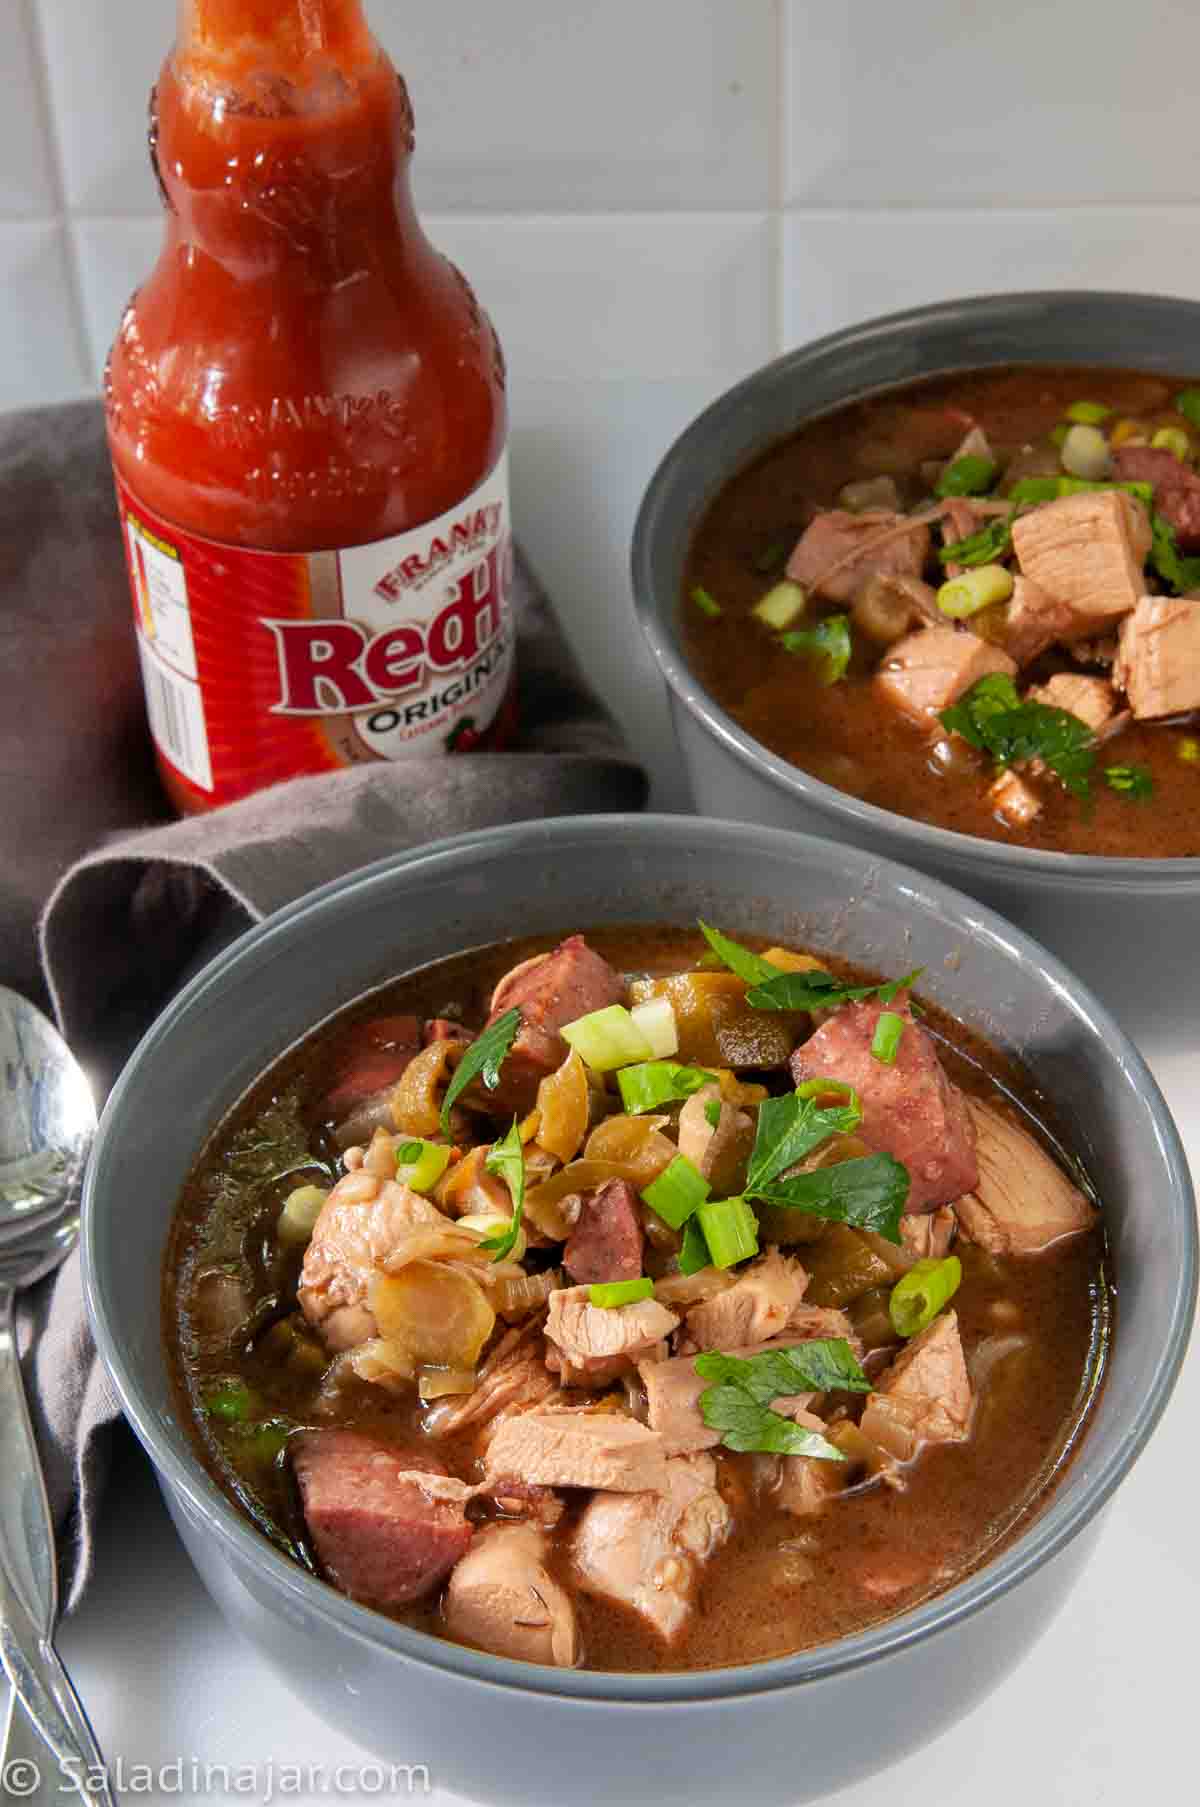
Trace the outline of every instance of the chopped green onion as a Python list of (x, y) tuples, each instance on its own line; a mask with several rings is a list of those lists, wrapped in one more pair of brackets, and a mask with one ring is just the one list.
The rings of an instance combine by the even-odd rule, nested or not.
[(673, 1006), (668, 997), (655, 997), (631, 1007), (632, 1020), (649, 1045), (653, 1057), (657, 1059), (669, 1058), (679, 1051), (678, 1027)]
[(956, 563), (966, 567), (973, 567), (992, 562), (1011, 550), (1011, 525), (1016, 513), (1015, 506), (1007, 516), (996, 516), (970, 536), (938, 549), (938, 559), (943, 564)]
[(1200, 427), (1200, 389), (1190, 388), (1179, 393), (1175, 398), (1174, 404), (1175, 410), (1195, 426)]
[(604, 1309), (612, 1309), (653, 1297), (654, 1281), (646, 1276), (622, 1281), (595, 1283), (589, 1286), (588, 1297), (591, 1305)]
[(1065, 438), (1060, 453), (1063, 468), (1073, 477), (1090, 481), (1101, 481), (1111, 472), (1111, 454), (1107, 439), (1099, 427), (1088, 425), (1072, 425)]
[(958, 1257), (949, 1256), (942, 1259), (925, 1258), (916, 1262), (891, 1291), (889, 1311), (893, 1326), (901, 1337), (910, 1338), (926, 1328), (956, 1293), (963, 1273)]
[(1142, 481), (1091, 481), (1071, 476), (1055, 477), (1032, 477), (1021, 479), (1013, 484), (1007, 499), (1018, 505), (1036, 505), (1080, 494), (1118, 491), (1132, 494), (1149, 509), (1153, 500), (1153, 484)]
[(751, 562), (756, 574), (764, 576), (770, 575), (781, 569), (787, 559), (795, 540), (795, 535), (789, 538), (779, 538), (771, 542), (756, 555)]
[(993, 460), (980, 456), (968, 454), (956, 459), (943, 470), (934, 488), (934, 494), (940, 498), (983, 495), (991, 486), (995, 478), (997, 468)]
[(804, 612), (807, 601), (806, 593), (800, 585), (789, 580), (783, 580), (772, 587), (752, 609), (752, 615), (774, 630), (781, 631), (789, 627)]
[(559, 1033), (594, 1072), (603, 1073), (649, 1059), (652, 1052), (648, 1040), (635, 1023), (629, 1010), (621, 1005), (612, 1005), (588, 1014), (562, 1027)]
[(812, 657), (818, 664), (818, 682), (828, 687), (844, 678), (852, 656), (853, 644), (848, 615), (835, 614), (823, 618), (810, 629), (800, 629), (780, 635), (780, 643), (786, 652)]
[(1176, 751), (1177, 757), (1181, 762), (1189, 764), (1200, 764), (1200, 740), (1193, 737), (1185, 736), (1179, 739), (1176, 745)]
[(286, 1444), (294, 1427), (290, 1421), (278, 1417), (256, 1424), (237, 1424), (235, 1432), (239, 1454), (261, 1463), (270, 1464), (276, 1461)]
[(1104, 768), (1103, 777), (1109, 788), (1116, 792), (1128, 795), (1137, 800), (1148, 799), (1153, 793), (1153, 777), (1148, 767), (1138, 764), (1113, 764)]
[(682, 1244), (678, 1258), (679, 1271), (686, 1276), (703, 1270), (712, 1264), (707, 1242), (697, 1217), (693, 1214), (684, 1224)]
[(488, 1027), (467, 1047), (446, 1090), (440, 1113), (440, 1121), (443, 1133), (449, 1134), (449, 1114), (453, 1103), (477, 1076), (481, 1076), (486, 1087), (494, 1091), (499, 1084), (501, 1068), (520, 1027), (522, 1016), (520, 1007), (513, 1007)]
[(1153, 449), (1165, 449), (1182, 462), (1187, 462), (1192, 450), (1192, 443), (1185, 429), (1168, 425), (1156, 430), (1149, 441)]
[(276, 1228), (277, 1239), (283, 1244), (297, 1246), (310, 1240), (318, 1217), (328, 1195), (326, 1190), (311, 1184), (294, 1189), (287, 1197), (278, 1218)]
[[(680, 1229), (708, 1199), (711, 1188), (701, 1173), (687, 1157), (678, 1154), (653, 1181), (642, 1189), (641, 1197), (673, 1229)], [(702, 1265), (708, 1265), (707, 1250)]]
[(704, 1109), (705, 1119), (709, 1126), (715, 1130), (719, 1127), (722, 1107), (720, 1099), (710, 1099), (705, 1102)]
[(448, 1166), (451, 1153), (449, 1146), (422, 1139), (409, 1140), (396, 1149), (397, 1170), (396, 1178), (399, 1183), (407, 1185), (414, 1193), (427, 1194), (440, 1179)]
[(228, 1423), (243, 1423), (251, 1416), (254, 1402), (250, 1389), (240, 1380), (226, 1379), (207, 1389), (202, 1398), (207, 1415)]
[(1051, 441), (1056, 448), (1061, 448), (1070, 429), (1070, 423), (1066, 421), (1061, 421), (1051, 431), (1049, 435)]
[(904, 1019), (896, 1013), (885, 1011), (880, 1014), (870, 1048), (871, 1055), (880, 1062), (889, 1066), (895, 1062), (905, 1028)]
[(721, 606), (703, 586), (696, 586), (691, 593), (691, 598), (695, 606), (705, 615), (713, 618), (721, 616), (723, 611)]
[(1084, 400), (1079, 400), (1069, 405), (1065, 411), (1066, 421), (1097, 426), (1110, 416), (1112, 409), (1105, 404)]
[(937, 592), (937, 604), (942, 613), (954, 619), (965, 619), (985, 608), (1007, 601), (1013, 593), (1014, 581), (1011, 572), (1004, 566), (992, 563), (969, 569), (942, 584)]
[(715, 1075), (704, 1070), (667, 1061), (652, 1061), (625, 1067), (618, 1072), (618, 1084), (625, 1111), (635, 1115), (656, 1109), (659, 1105), (689, 1098), (707, 1084), (716, 1083)]
[(713, 1266), (727, 1268), (754, 1255), (758, 1250), (758, 1228), (756, 1215), (742, 1196), (722, 1200), (708, 1201), (698, 1207), (696, 1217), (704, 1234)]

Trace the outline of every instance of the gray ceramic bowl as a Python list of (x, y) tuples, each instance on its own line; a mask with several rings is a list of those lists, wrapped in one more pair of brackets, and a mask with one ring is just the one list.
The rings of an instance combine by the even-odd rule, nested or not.
[[(767, 1805), (817, 1797), (884, 1764), (956, 1720), (1020, 1659), (1059, 1607), (1093, 1544), (1103, 1507), (1150, 1435), (1175, 1381), (1193, 1311), (1197, 1250), (1191, 1190), (1179, 1139), (1151, 1075), (1118, 1026), (1058, 963), (995, 916), (935, 882), (852, 849), (764, 829), (679, 817), (557, 819), (475, 834), (370, 867), (280, 913), (223, 952), (167, 1009), (133, 1055), (104, 1113), (83, 1203), (86, 1291), (98, 1344), (197, 1569), (222, 1611), (313, 1708), (384, 1759), (427, 1763), (440, 1784), (488, 1802), (554, 1807), (578, 1797), (593, 1807), (725, 1799)], [(1121, 1318), (1109, 1380), (1086, 1442), (1051, 1506), (1009, 1550), (939, 1599), (863, 1634), (795, 1657), (721, 1671), (659, 1676), (564, 1672), (492, 1658), (414, 1632), (347, 1600), (281, 1556), (208, 1479), (175, 1415), (159, 1334), (160, 1267), (173, 1201), (205, 1135), (273, 1058), (342, 1003), (414, 965), (512, 933), (556, 933), (606, 921), (693, 920), (698, 913), (737, 931), (803, 941), (893, 973), (925, 965), (925, 993), (1025, 1061), (1057, 1105), (1102, 1194), (1121, 1284)]]
[[(1129, 905), (1136, 902), (1149, 946), (1200, 901), (1200, 858), (1128, 860), (1052, 853), (950, 832), (905, 818), (835, 789), (770, 752), (735, 721), (696, 679), (685, 661), (678, 629), (683, 563), (698, 520), (725, 482), (759, 453), (802, 423), (867, 394), (939, 372), (1016, 363), (1122, 365), (1178, 375), (1200, 368), (1200, 304), (1183, 299), (1101, 292), (1051, 292), (979, 297), (915, 309), (850, 328), (775, 360), (719, 398), (678, 438), (657, 469), (641, 506), (633, 541), (632, 578), (638, 617), (664, 677), (697, 808), (706, 813), (821, 833), (912, 862), (966, 889), (1022, 923), (1104, 987), (1113, 953), (1128, 943)], [(1089, 945), (1079, 945), (1080, 912), (1089, 917)]]

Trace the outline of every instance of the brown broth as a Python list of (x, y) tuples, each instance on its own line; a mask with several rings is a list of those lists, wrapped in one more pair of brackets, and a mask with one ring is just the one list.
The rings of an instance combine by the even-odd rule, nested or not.
[[(846, 482), (885, 473), (910, 482), (912, 501), (921, 490), (919, 464), (952, 454), (965, 433), (963, 414), (977, 419), (998, 451), (1043, 440), (1071, 402), (1083, 398), (1107, 403), (1119, 415), (1166, 418), (1182, 380), (1104, 368), (1021, 367), (957, 373), (894, 389), (824, 416), (765, 453), (728, 483), (707, 511), (689, 552), (682, 601), (683, 636), (689, 663), (714, 697), (744, 729), (776, 754), (826, 782), (882, 809), (960, 833), (1050, 850), (1123, 857), (1197, 856), (1200, 852), (1200, 766), (1179, 759), (1179, 740), (1192, 729), (1134, 723), (1103, 749), (1101, 762), (1144, 765), (1153, 777), (1153, 798), (1140, 802), (1094, 781), (1088, 808), (1055, 784), (1043, 785), (1043, 812), (1022, 830), (1008, 826), (994, 815), (986, 794), (991, 765), (959, 741), (951, 769), (931, 754), (932, 736), (877, 699), (869, 682), (876, 660), (857, 653), (846, 682), (822, 687), (808, 662), (779, 650), (771, 633), (748, 616), (772, 581), (753, 568), (766, 549), (796, 541), (816, 507), (832, 507)], [(1052, 650), (1026, 669), (1021, 678), (1041, 682), (1070, 663)], [(688, 600), (698, 584), (720, 601), (722, 616), (708, 618)]]
[[(1103, 1379), (1111, 1312), (1103, 1232), (1098, 1229), (1032, 1258), (999, 1261), (959, 1240), (966, 1278), (955, 1300), (967, 1356), (984, 1337), (1003, 1333), (989, 1315), (999, 1300), (1016, 1310), (1033, 1339), (1018, 1393), (1003, 1406), (985, 1392), (971, 1439), (963, 1445), (927, 1449), (905, 1476), (905, 1490), (866, 1486), (834, 1501), (821, 1517), (803, 1521), (763, 1508), (743, 1515), (729, 1544), (708, 1564), (695, 1618), (684, 1639), (668, 1651), (632, 1612), (575, 1591), (566, 1541), (580, 1505), (570, 1504), (550, 1564), (575, 1595), (588, 1667), (623, 1671), (692, 1669), (757, 1661), (838, 1638), (909, 1607), (982, 1563), (1049, 1498)], [(512, 965), (549, 945), (543, 937), (474, 951), (411, 974), (355, 1003), (272, 1066), (212, 1135), (199, 1157), (176, 1212), (163, 1272), (163, 1330), (180, 1414), (209, 1473), (267, 1535), (298, 1560), (315, 1569), (287, 1462), (258, 1462), (202, 1408), (201, 1394), (214, 1380), (234, 1374), (261, 1392), (267, 1409), (298, 1425), (338, 1424), (401, 1443), (423, 1436), (418, 1402), (355, 1382), (336, 1418), (319, 1415), (314, 1377), (279, 1370), (253, 1342), (287, 1303), (297, 1267), (268, 1253), (270, 1227), (295, 1174), (274, 1185), (230, 1183), (233, 1151), (270, 1141), (289, 1101), (319, 1094), (328, 1077), (332, 1037), (355, 1020), (399, 1010), (482, 1021), (493, 982)], [(1051, 1148), (1062, 1150), (1051, 1106), (1020, 1067), (928, 1005), (925, 1019), (954, 1082), (981, 1096), (1001, 1092)], [(263, 1303), (253, 1337), (233, 1356), (199, 1329), (195, 1293), (201, 1275), (222, 1264), (233, 1267)], [(663, 926), (587, 931), (588, 942), (622, 971), (670, 972), (692, 964), (705, 948), (695, 931)], [(748, 1494), (750, 1457), (719, 1452), (720, 1484), (730, 1502)], [(477, 1479), (477, 1448), (470, 1434), (436, 1444), (453, 1473)], [(414, 1627), (442, 1636), (437, 1600), (394, 1616)], [(834, 971), (849, 973), (843, 962), (823, 960)]]

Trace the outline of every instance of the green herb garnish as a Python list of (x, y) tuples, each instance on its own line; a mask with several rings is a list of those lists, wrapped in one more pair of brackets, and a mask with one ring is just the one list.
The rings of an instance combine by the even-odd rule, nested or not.
[(805, 1393), (836, 1390), (869, 1391), (870, 1383), (844, 1339), (814, 1339), (791, 1348), (765, 1351), (745, 1358), (710, 1351), (695, 1358), (696, 1374), (714, 1383), (699, 1398), (704, 1423), (720, 1433), (722, 1443), (731, 1450), (803, 1455), (831, 1461), (844, 1461), (843, 1453), (818, 1433), (796, 1424), (771, 1409), (772, 1401)]
[(994, 672), (977, 681), (959, 702), (940, 712), (939, 719), (944, 727), (992, 756), (1000, 770), (1015, 763), (1038, 758), (1058, 776), (1070, 794), (1086, 799), (1090, 793), (1090, 776), (1095, 757), (1095, 736), (1085, 722), (1064, 710), (1035, 702), (1021, 701), (1011, 677)]
[(715, 1130), (719, 1127), (721, 1115), (721, 1102), (717, 1099), (711, 1099), (704, 1102), (704, 1113), (706, 1121), (711, 1128)]
[(886, 1066), (895, 1063), (906, 1025), (902, 1016), (892, 1012), (885, 1011), (880, 1013), (871, 1045), (870, 1052), (875, 1059)]
[(839, 1006), (844, 1003), (876, 997), (884, 1004), (891, 1004), (901, 990), (911, 987), (924, 969), (919, 967), (900, 979), (873, 984), (855, 985), (838, 979), (833, 975), (820, 969), (782, 974), (754, 986), (747, 992), (747, 1002), (756, 1008), (768, 1010), (797, 1010), (810, 1011)]
[(203, 1396), (204, 1408), (208, 1415), (226, 1423), (244, 1423), (251, 1415), (256, 1403), (251, 1391), (242, 1381), (230, 1378), (218, 1382), (206, 1390)]
[(707, 1241), (694, 1213), (687, 1218), (684, 1226), (683, 1239), (678, 1259), (680, 1273), (688, 1275), (701, 1271), (711, 1265), (711, 1261)]
[(601, 1309), (614, 1309), (630, 1303), (636, 1303), (653, 1296), (654, 1281), (646, 1276), (622, 1281), (593, 1283), (589, 1287), (588, 1296), (590, 1304)]
[(1153, 793), (1153, 777), (1148, 767), (1138, 764), (1113, 764), (1104, 768), (1103, 777), (1109, 788), (1118, 793), (1125, 794), (1136, 800), (1147, 800)]
[(495, 1090), (500, 1081), (500, 1070), (516, 1036), (521, 1020), (520, 1007), (515, 1007), (506, 1012), (480, 1034), (466, 1049), (451, 1079), (442, 1104), (440, 1119), (443, 1132), (449, 1134), (449, 1115), (452, 1105), (477, 1076), (489, 1090)]
[(990, 489), (995, 478), (997, 467), (993, 461), (985, 457), (968, 454), (956, 459), (944, 469), (934, 487), (934, 494), (940, 498), (980, 496)]
[(938, 552), (939, 561), (944, 564), (954, 563), (967, 567), (983, 565), (997, 561), (1011, 550), (1012, 539), (1011, 528), (1017, 511), (1015, 506), (1008, 515), (995, 517), (974, 533), (957, 542), (941, 547)]
[(943, 1259), (928, 1258), (917, 1261), (892, 1290), (889, 1301), (889, 1312), (893, 1326), (900, 1337), (911, 1338), (929, 1326), (958, 1289), (962, 1275), (961, 1263), (957, 1257), (949, 1256)]
[(1175, 530), (1163, 516), (1156, 513), (1151, 516), (1152, 538), (1150, 562), (1161, 578), (1180, 593), (1200, 586), (1200, 557), (1185, 556), (1179, 551)]
[(822, 685), (829, 686), (841, 680), (848, 669), (853, 648), (849, 617), (843, 613), (825, 616), (811, 628), (796, 629), (780, 635), (780, 644), (787, 652), (811, 657), (819, 663), (818, 680)]
[(782, 970), (761, 956), (753, 952), (700, 920), (698, 924), (713, 954), (722, 963), (748, 984), (757, 984), (777, 976)]
[(1070, 404), (1065, 411), (1065, 417), (1069, 422), (1091, 425), (1099, 425), (1110, 416), (1112, 410), (1108, 405), (1086, 400), (1079, 400)]
[[(657, 1177), (642, 1189), (641, 1196), (663, 1221), (675, 1229), (681, 1228), (708, 1198), (711, 1188), (697, 1168), (686, 1156), (677, 1155)], [(707, 1254), (701, 1265), (707, 1265)]]
[(516, 1117), (504, 1138), (493, 1145), (485, 1159), (485, 1170), (499, 1177), (507, 1184), (513, 1201), (513, 1213), (507, 1228), (496, 1235), (482, 1239), (478, 1246), (492, 1253), (493, 1264), (507, 1257), (515, 1247), (520, 1232), (525, 1188), (525, 1163), (518, 1123)]
[(887, 1153), (876, 1153), (752, 1186), (748, 1182), (746, 1191), (766, 1204), (795, 1210), (860, 1229), (872, 1230), (898, 1245), (901, 1240), (899, 1226), (910, 1188), (909, 1170)]
[[(823, 1080), (811, 1082), (805, 1096), (799, 1090), (778, 1098), (766, 1098), (759, 1107), (755, 1139), (748, 1166), (746, 1192), (758, 1196), (761, 1188), (801, 1160), (835, 1134), (850, 1134), (861, 1123), (861, 1106), (856, 1093), (838, 1082)], [(824, 1108), (817, 1102), (821, 1093), (844, 1092), (847, 1103)]]
[(695, 606), (705, 615), (713, 618), (721, 616), (723, 611), (721, 606), (703, 586), (695, 586), (691, 593), (691, 598)]
[(741, 1195), (719, 1200), (707, 1200), (698, 1206), (695, 1217), (707, 1245), (711, 1265), (726, 1269), (758, 1253), (758, 1227), (756, 1214)]
[(1153, 485), (1143, 481), (1091, 480), (1069, 476), (1050, 476), (1019, 479), (1010, 489), (1008, 499), (1017, 504), (1041, 504), (1080, 494), (1121, 491), (1131, 494), (1149, 509), (1153, 498)]
[(1174, 409), (1194, 426), (1200, 427), (1200, 389), (1190, 388), (1179, 392), (1174, 399)]
[(656, 1109), (660, 1104), (688, 1099), (706, 1085), (716, 1083), (716, 1075), (701, 1069), (666, 1060), (644, 1062), (623, 1068), (618, 1072), (617, 1079), (623, 1105), (626, 1111), (634, 1115)]

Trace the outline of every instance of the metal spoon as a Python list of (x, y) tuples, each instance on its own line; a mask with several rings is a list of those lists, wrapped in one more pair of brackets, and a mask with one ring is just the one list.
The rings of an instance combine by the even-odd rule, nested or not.
[(25, 1800), (61, 1800), (73, 1794), (112, 1805), (112, 1798), (95, 1738), (51, 1642), (57, 1611), (57, 1578), (52, 1520), (23, 1392), (15, 1338), (15, 1293), (53, 1271), (73, 1249), (78, 1238), (80, 1186), (97, 1119), (88, 1082), (53, 1025), (25, 998), (0, 985), (0, 1658), (15, 1692), (2, 1769)]

